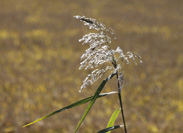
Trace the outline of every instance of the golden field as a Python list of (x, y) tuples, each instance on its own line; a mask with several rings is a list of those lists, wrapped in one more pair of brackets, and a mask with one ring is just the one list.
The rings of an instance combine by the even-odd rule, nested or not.
[[(80, 57), (86, 48), (86, 46), (82, 46), (78, 41), (83, 35), (91, 31), (72, 16), (79, 15), (94, 18), (115, 30), (117, 39), (111, 44), (114, 49), (119, 45), (125, 52), (130, 51), (135, 52), (142, 56), (143, 65), (135, 65), (132, 63), (124, 66), (125, 73), (125, 83), (122, 94), (127, 127), (129, 133), (179, 133), (183, 132), (183, 31), (183, 1), (179, 0), (137, 0), (116, 0), (112, 1), (106, 0), (94, 1), (84, 0), (73, 1), (61, 0), (34, 0), (30, 1), (26, 0), (0, 0), (0, 132), (25, 133), (73, 133), (88, 104), (86, 104), (58, 114), (26, 128), (21, 128), (23, 125), (74, 102), (86, 97), (93, 95), (96, 89), (102, 80), (98, 81), (92, 86), (87, 87), (79, 94), (80, 87), (84, 78), (91, 70), (86, 71), (78, 69), (80, 61)], [(93, 133), (105, 128), (112, 113), (119, 105), (117, 95), (112, 95), (97, 100), (78, 132), (81, 133)], [(113, 79), (107, 83), (103, 92), (108, 92), (117, 90), (117, 82)], [(120, 115), (115, 124), (123, 124)], [(120, 133), (123, 129), (119, 129), (112, 131), (115, 133)]]

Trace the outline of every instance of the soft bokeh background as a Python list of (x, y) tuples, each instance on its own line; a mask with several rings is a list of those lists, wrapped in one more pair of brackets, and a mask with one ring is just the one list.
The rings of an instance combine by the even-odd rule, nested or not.
[[(126, 119), (129, 133), (179, 133), (183, 132), (183, 49), (183, 0), (177, 0), (99, 0), (76, 0), (30, 0), (0, 0), (0, 132), (8, 132), (49, 113), (85, 97), (92, 95), (101, 81), (96, 82), (93, 86), (90, 86), (81, 93), (78, 92), (84, 78), (89, 71), (79, 71), (78, 69), (81, 55), (86, 47), (81, 46), (78, 41), (84, 34), (91, 32), (82, 23), (72, 17), (75, 15), (83, 15), (97, 19), (115, 30), (117, 39), (111, 46), (115, 49), (118, 45), (125, 51), (132, 51), (141, 54), (144, 64), (136, 66), (132, 63), (129, 65), (125, 65), (125, 85), (122, 92)], [(85, 110), (87, 104), (59, 114), (24, 129), (19, 129), (12, 132), (26, 133), (30, 133), (34, 132), (39, 133), (43, 132), (50, 133), (72, 133)], [(118, 102), (117, 95), (111, 95), (97, 101), (85, 120), (79, 132), (84, 133), (92, 133), (97, 131), (106, 127), (108, 120), (115, 109), (119, 107)], [(107, 92), (116, 90), (116, 82), (114, 78), (105, 87), (104, 92)], [(123, 124), (120, 115), (115, 124)], [(122, 128), (113, 132), (115, 133), (121, 132)]]

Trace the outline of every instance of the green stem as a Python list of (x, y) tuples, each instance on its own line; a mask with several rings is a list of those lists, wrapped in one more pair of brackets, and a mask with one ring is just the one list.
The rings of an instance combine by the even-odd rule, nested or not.
[(121, 93), (121, 89), (118, 77), (118, 73), (116, 76), (117, 76), (118, 84), (118, 95), (121, 109), (122, 118), (123, 120), (125, 133), (127, 133), (126, 123), (125, 122), (125, 118), (123, 110), (122, 101)]
[(119, 99), (121, 110), (122, 118), (123, 120), (125, 133), (127, 133), (127, 128), (126, 127), (124, 114), (123, 109), (122, 102), (121, 93), (118, 93)]

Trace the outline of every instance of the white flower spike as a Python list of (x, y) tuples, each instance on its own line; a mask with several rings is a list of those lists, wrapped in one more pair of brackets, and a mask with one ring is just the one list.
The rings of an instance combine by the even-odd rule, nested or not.
[[(81, 69), (80, 70), (84, 68), (86, 70), (90, 68), (90, 69), (94, 69), (83, 81), (83, 85), (81, 86), (80, 93), (84, 87), (85, 89), (87, 85), (92, 84), (99, 79), (110, 69), (112, 73), (116, 73), (117, 72), (121, 69), (121, 65), (118, 62), (120, 58), (123, 63), (124, 59), (128, 65), (129, 63), (129, 59), (132, 59), (135, 64), (137, 64), (136, 59), (141, 63), (142, 63), (141, 58), (139, 55), (129, 52), (126, 53), (128, 54), (124, 54), (122, 49), (119, 47), (115, 50), (112, 49), (110, 43), (111, 45), (112, 39), (116, 39), (114, 35), (114, 31), (110, 28), (108, 28), (102, 23), (96, 21), (96, 19), (88, 18), (84, 16), (75, 15), (74, 18), (78, 19), (91, 29), (98, 31), (98, 33), (91, 33), (84, 35), (80, 40), (79, 38), (79, 42), (82, 42), (83, 45), (87, 44), (90, 46), (89, 47), (81, 57), (81, 61), (79, 69)], [(96, 68), (98, 67), (98, 66), (108, 62), (112, 65), (111, 66), (107, 66), (103, 69)], [(118, 54), (118, 57), (115, 57), (114, 54)]]

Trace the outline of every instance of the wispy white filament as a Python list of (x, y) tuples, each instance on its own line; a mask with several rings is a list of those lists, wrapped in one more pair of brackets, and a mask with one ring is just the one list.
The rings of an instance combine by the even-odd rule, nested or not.
[[(121, 58), (121, 62), (126, 61), (127, 65), (129, 63), (129, 59), (132, 59), (135, 64), (137, 64), (136, 59), (141, 63), (142, 63), (141, 58), (139, 55), (129, 52), (126, 53), (128, 54), (124, 54), (122, 49), (118, 46), (116, 50), (111, 49), (110, 43), (111, 44), (111, 39), (116, 39), (114, 35), (114, 31), (110, 28), (108, 28), (103, 24), (99, 22), (96, 21), (96, 19), (88, 18), (84, 16), (75, 15), (74, 18), (78, 19), (84, 23), (87, 27), (88, 25), (89, 29), (94, 29), (98, 31), (98, 33), (91, 33), (84, 35), (80, 40), (79, 38), (79, 42), (82, 42), (83, 45), (88, 44), (89, 48), (85, 50), (85, 53), (80, 57), (81, 61), (79, 69), (83, 69), (84, 68), (85, 70), (90, 69), (88, 68), (94, 69), (83, 81), (83, 85), (81, 86), (80, 93), (84, 87), (85, 89), (87, 85), (92, 84), (99, 79), (110, 69), (111, 73), (116, 73), (120, 68), (121, 70), (121, 66), (118, 62)], [(98, 66), (108, 62), (112, 65), (111, 66), (107, 66), (105, 69), (101, 69), (97, 68)], [(116, 56), (115, 58), (114, 54), (118, 54), (117, 58)], [(120, 76), (120, 81), (122, 84), (122, 79)], [(116, 64), (116, 66), (114, 66), (114, 61)], [(122, 75), (123, 74), (119, 75), (122, 76)]]

